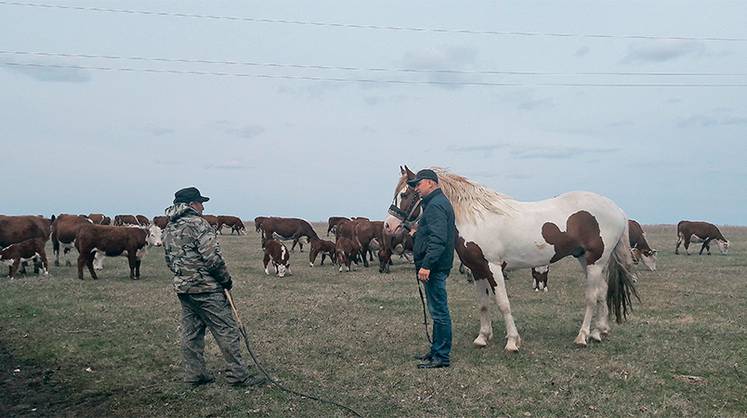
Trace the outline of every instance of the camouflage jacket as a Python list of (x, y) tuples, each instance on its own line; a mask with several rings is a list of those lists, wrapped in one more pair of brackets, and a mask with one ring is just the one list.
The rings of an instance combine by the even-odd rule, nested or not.
[(197, 212), (185, 204), (180, 203), (165, 209), (170, 221), (163, 233), (163, 245), (165, 252), (165, 260), (170, 270), (174, 273), (173, 283), (176, 293), (199, 293), (222, 292), (224, 287), (231, 279), (214, 230)]

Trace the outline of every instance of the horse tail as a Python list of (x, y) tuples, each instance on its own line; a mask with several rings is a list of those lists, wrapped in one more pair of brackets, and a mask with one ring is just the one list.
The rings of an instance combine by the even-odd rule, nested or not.
[(631, 295), (641, 302), (634, 284), (637, 279), (635, 275), (632, 271), (633, 262), (629, 240), (629, 235), (628, 224), (626, 220), (625, 225), (624, 232), (618, 241), (610, 257), (607, 272), (608, 285), (607, 298), (607, 305), (610, 312), (614, 312), (617, 323), (620, 323), (627, 318), (628, 310), (632, 311), (632, 304)]

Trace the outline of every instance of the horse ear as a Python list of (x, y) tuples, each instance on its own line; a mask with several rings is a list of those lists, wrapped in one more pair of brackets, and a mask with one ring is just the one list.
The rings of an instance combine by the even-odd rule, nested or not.
[[(415, 173), (414, 173), (405, 165), (404, 167), (407, 175), (409, 180), (415, 177)], [(405, 174), (404, 172), (403, 174)]]
[(404, 170), (403, 166), (399, 166), (401, 174), (401, 175), (405, 175), (406, 173), (405, 168)]

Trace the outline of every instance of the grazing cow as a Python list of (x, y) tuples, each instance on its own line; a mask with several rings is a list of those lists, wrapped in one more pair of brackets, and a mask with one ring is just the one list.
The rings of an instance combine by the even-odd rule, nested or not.
[(261, 232), (261, 228), (262, 222), (270, 218), (268, 217), (262, 216), (258, 216), (257, 218), (256, 216), (254, 220), (255, 224), (255, 229), (257, 233)]
[(534, 267), (531, 269), (533, 280), (533, 288), (536, 292), (542, 290), (546, 292), (548, 289), (547, 280), (548, 282), (549, 265), (546, 266)]
[(633, 260), (634, 264), (639, 264), (640, 260), (651, 271), (656, 271), (656, 256), (657, 250), (650, 248), (650, 247), (645, 237), (645, 234), (641, 226), (637, 221), (631, 219), (628, 221), (629, 225), (629, 238)]
[(41, 271), (45, 276), (48, 275), (48, 263), (45, 251), (46, 238), (32, 238), (5, 247), (0, 250), (0, 262), (9, 266), (9, 272), (8, 276), (12, 281), (22, 262), (32, 260), (41, 262)]
[(373, 251), (377, 251), (381, 248), (383, 240), (383, 221), (373, 221), (358, 219), (354, 225), (353, 238), (361, 249), (362, 260), (365, 267), (369, 267), (369, 259), (367, 259), (366, 254), (369, 254), (370, 261), (373, 261)]
[(328, 225), (327, 236), (331, 235), (330, 234), (330, 233), (334, 233), (337, 226), (340, 222), (345, 221), (350, 221), (350, 219), (346, 217), (343, 217), (333, 216), (328, 218)]
[(111, 218), (99, 213), (92, 213), (87, 216), (88, 220), (89, 218), (94, 224), (105, 225), (110, 225), (111, 223)]
[(336, 253), (336, 246), (335, 242), (319, 239), (318, 238), (310, 240), (311, 249), (309, 253), (309, 263), (310, 267), (313, 267), (318, 254), (322, 253), (321, 264), (322, 266), (326, 257), (329, 257), (332, 263), (335, 264), (336, 262), (335, 251)]
[(282, 278), (285, 274), (292, 275), (289, 263), (290, 254), (286, 247), (281, 241), (270, 239), (265, 242), (263, 263), (266, 275), (270, 275), (270, 263), (273, 266), (277, 275)]
[(339, 272), (343, 272), (343, 266), (347, 267), (349, 273), (351, 270), (351, 265), (354, 261), (357, 265), (361, 255), (361, 248), (355, 241), (345, 237), (341, 237), (337, 239), (335, 249), (336, 253), (337, 263), (339, 266)]
[(92, 279), (96, 280), (97, 276), (95, 272), (101, 265), (104, 257), (127, 256), (130, 269), (130, 279), (136, 280), (140, 278), (140, 267), (142, 258), (145, 254), (147, 246), (162, 246), (161, 235), (161, 229), (154, 225), (147, 227), (125, 227), (105, 226), (88, 224), (80, 226), (75, 243), (79, 253), (78, 262), (78, 278), (83, 281), (83, 269), (84, 265), (88, 267)]
[[(41, 216), (8, 216), (0, 215), (0, 248), (34, 238), (42, 238), (45, 242), (49, 239), (51, 227), (51, 223), (55, 220), (54, 214), (51, 220)], [(34, 272), (38, 274), (40, 267), (39, 262), (34, 262)], [(21, 274), (26, 274), (26, 262), (21, 263)]]
[(244, 225), (240, 218), (235, 216), (225, 215), (221, 215), (217, 217), (218, 219), (218, 223), (217, 230), (222, 233), (221, 231), (223, 226), (227, 226), (231, 228), (231, 234), (235, 232), (239, 235), (246, 234), (246, 230)]
[[(63, 256), (67, 255), (75, 245), (76, 237), (81, 226), (94, 224), (91, 220), (86, 217), (66, 214), (60, 214), (53, 222), (51, 228), (51, 237), (53, 248), (53, 252), (55, 256), (55, 266), (60, 266), (59, 257), (60, 259), (60, 248), (62, 245)], [(67, 267), (73, 264), (66, 258), (65, 263)]]
[(729, 242), (715, 225), (706, 222), (696, 221), (680, 221), (677, 226), (677, 232), (678, 238), (675, 251), (675, 254), (679, 254), (679, 247), (684, 240), (684, 245), (687, 255), (689, 255), (689, 245), (693, 236), (700, 238), (703, 244), (699, 252), (701, 256), (705, 248), (710, 256), (710, 242), (715, 240), (722, 255), (728, 255)]
[(310, 223), (302, 219), (294, 218), (285, 218), (273, 217), (265, 219), (261, 224), (263, 247), (265, 241), (276, 237), (282, 240), (294, 240), (290, 251), (294, 251), (296, 244), (298, 244), (301, 252), (303, 252), (303, 243), (299, 241), (301, 237), (306, 237), (308, 241), (319, 238)]
[(201, 215), (213, 228), (216, 232), (220, 232), (217, 230), (219, 223), (219, 221), (217, 216), (213, 215)]
[(140, 226), (149, 226), (150, 224), (150, 220), (146, 217), (143, 215), (136, 215), (136, 218)]
[(153, 223), (161, 229), (165, 229), (169, 222), (169, 217), (167, 216), (155, 216), (153, 219)]
[(130, 215), (116, 215), (114, 219), (113, 224), (115, 226), (119, 226), (132, 225), (139, 226), (140, 224), (136, 216)]

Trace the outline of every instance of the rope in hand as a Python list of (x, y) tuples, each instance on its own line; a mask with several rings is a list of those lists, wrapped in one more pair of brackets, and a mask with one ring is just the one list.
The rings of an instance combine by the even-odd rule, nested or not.
[(232, 298), (230, 291), (226, 289), (223, 289), (235, 318), (239, 326), (240, 332), (245, 342), (248, 351), (257, 367), (262, 373), (272, 384), (274, 386), (281, 390), (294, 395), (307, 398), (338, 407), (345, 410), (358, 417), (362, 417), (362, 415), (353, 409), (349, 407), (330, 400), (324, 399), (286, 388), (274, 379), (272, 377), (262, 366), (250, 345), (248, 335), (243, 324), (240, 319), (239, 315)]
[(423, 322), (427, 339), (430, 345), (432, 344), (432, 340), (429, 333), (428, 328), (428, 324), (426, 310), (426, 304), (421, 285), (419, 280), (416, 276), (416, 281), (418, 288), (420, 296), (422, 306), (423, 310)]

